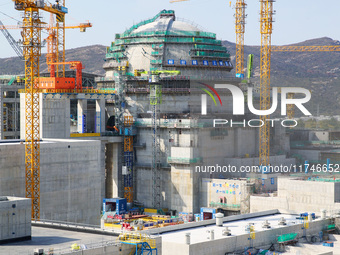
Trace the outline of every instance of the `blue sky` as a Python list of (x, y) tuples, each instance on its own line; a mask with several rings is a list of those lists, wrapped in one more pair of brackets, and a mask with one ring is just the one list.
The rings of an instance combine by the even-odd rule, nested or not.
[[(127, 28), (140, 21), (155, 16), (161, 9), (174, 9), (177, 17), (190, 20), (204, 28), (208, 31), (216, 33), (218, 38), (235, 42), (234, 21), (234, 9), (229, 6), (229, 0), (192, 0), (185, 2), (171, 3), (167, 0), (135, 0), (119, 1), (115, 0), (79, 1), (66, 0), (66, 4), (69, 9), (69, 13), (66, 18), (66, 24), (76, 24), (89, 20), (94, 26), (88, 29), (86, 33), (81, 33), (75, 29), (66, 31), (66, 49), (96, 44), (109, 45), (114, 39), (114, 34), (123, 32)], [(272, 43), (276, 45), (282, 45), (294, 43), (314, 38), (327, 36), (340, 41), (339, 16), (340, 0), (278, 0), (273, 4), (276, 11)], [(259, 14), (260, 4), (258, 0), (248, 0), (246, 33), (245, 38), (245, 45), (260, 45), (259, 20)], [(6, 25), (15, 25), (20, 18), (20, 13), (14, 9), (12, 0), (0, 0), (0, 19)], [(1, 33), (0, 38), (0, 58), (15, 56), (15, 54)], [(10, 30), (11, 34), (16, 40), (20, 39), (20, 31)], [(49, 15), (43, 14), (45, 23), (49, 21)], [(12, 19), (2, 14), (2, 12), (14, 18)], [(232, 0), (232, 5), (236, 2)], [(47, 36), (43, 33), (43, 37)]]

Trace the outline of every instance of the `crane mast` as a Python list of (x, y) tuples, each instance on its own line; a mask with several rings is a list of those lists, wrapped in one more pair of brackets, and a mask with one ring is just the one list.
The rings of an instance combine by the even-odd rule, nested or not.
[[(57, 38), (56, 43), (56, 57), (57, 61), (55, 62), (65, 62), (65, 15), (57, 14), (56, 15), (56, 34)], [(61, 77), (65, 77), (65, 65), (61, 65), (61, 69), (57, 64), (56, 69), (56, 77), (59, 77), (59, 72), (63, 72), (62, 73)], [(57, 5), (61, 7), (65, 7), (65, 0), (57, 0)]]
[(15, 3), (15, 9), (19, 11), (24, 11), (23, 20), (23, 30), (22, 34), (23, 40), (23, 53), (25, 61), (25, 187), (25, 194), (27, 198), (31, 198), (32, 202), (32, 219), (36, 220), (40, 220), (40, 138), (39, 97), (39, 92), (37, 78), (39, 77), (40, 65), (39, 59), (41, 55), (41, 35), (42, 23), (39, 14), (39, 10), (43, 10), (63, 17), (67, 13), (67, 9), (59, 6), (57, 1), (57, 5), (46, 5), (43, 0), (36, 1), (28, 0), (13, 0)]
[(246, 16), (245, 12), (246, 6), (245, 0), (238, 0), (236, 1), (235, 10), (235, 20), (236, 42), (236, 68), (235, 73), (236, 71), (236, 77), (243, 78), (244, 76), (244, 42), (245, 24), (245, 20)]
[(35, 80), (39, 75), (39, 69), (40, 65), (39, 60), (41, 53), (41, 23), (39, 15), (39, 9), (30, 7), (24, 9), (23, 28), (23, 50), (25, 61), (25, 155), (26, 177), (26, 197), (32, 199), (32, 219), (40, 219), (40, 138), (39, 103), (39, 96), (37, 84)]
[[(261, 15), (260, 20), (261, 44), (260, 72), (260, 109), (265, 110), (269, 109), (271, 101), (270, 98), (270, 80), (271, 40), (273, 17), (274, 12), (273, 9), (273, 3), (276, 0), (260, 0), (261, 7), (260, 14)], [(264, 115), (260, 118), (263, 122), (263, 126), (260, 127), (259, 146), (259, 163), (261, 167), (266, 167), (269, 165), (270, 147), (270, 126), (268, 121), (269, 117), (268, 115)]]

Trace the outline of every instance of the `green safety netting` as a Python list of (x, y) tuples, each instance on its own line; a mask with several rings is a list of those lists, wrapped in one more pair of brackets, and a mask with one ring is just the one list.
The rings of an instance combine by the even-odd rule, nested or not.
[(333, 225), (328, 225), (327, 228), (328, 230), (335, 229), (335, 224), (331, 224)]
[(201, 158), (184, 158), (172, 157), (168, 157), (168, 162), (171, 163), (169, 162), (178, 163), (188, 163), (186, 164), (193, 163), (197, 163), (201, 162)]
[(205, 45), (195, 44), (195, 45), (194, 49), (207, 50), (221, 51), (225, 52), (227, 51), (226, 47), (214, 45)]
[(278, 242), (285, 242), (290, 241), (295, 239), (297, 235), (297, 233), (288, 233), (290, 234), (285, 234), (278, 237)]
[(163, 35), (172, 36), (200, 37), (208, 37), (214, 39), (216, 39), (216, 34), (208, 32), (196, 31), (179, 31), (181, 30), (175, 31), (169, 31), (165, 30), (167, 31), (154, 31), (142, 32), (126, 34), (120, 34), (118, 40), (120, 37), (120, 39), (136, 37), (155, 36)]
[(152, 44), (152, 48), (155, 49), (159, 49), (164, 47), (164, 44)]
[(106, 58), (113, 58), (117, 59), (118, 58), (123, 58), (127, 56), (125, 54), (120, 52), (115, 52), (117, 53), (108, 53), (106, 54)]
[(218, 207), (229, 208), (238, 209), (242, 206), (239, 204), (230, 204), (224, 203), (210, 202), (209, 205), (211, 207)]
[(198, 38), (192, 37), (194, 38), (188, 37), (182, 37), (184, 38), (178, 37), (171, 37), (159, 36), (157, 37), (143, 37), (124, 39), (117, 39), (115, 42), (116, 45), (137, 44), (135, 43), (155, 43), (159, 42), (160, 43), (164, 42), (171, 43), (201, 43), (208, 44), (217, 45), (221, 46), (221, 41), (210, 38)]
[(197, 52), (193, 52), (192, 56), (198, 56), (196, 57), (201, 56), (212, 57), (229, 58), (230, 56), (230, 54), (223, 52), (213, 52), (195, 51)]
[(142, 21), (135, 25), (134, 25), (124, 32), (123, 35), (127, 34), (126, 35), (131, 33), (134, 29), (136, 29), (141, 26), (155, 21), (161, 14), (174, 14), (174, 11), (172, 10), (164, 10), (160, 12), (157, 15), (150, 19)]

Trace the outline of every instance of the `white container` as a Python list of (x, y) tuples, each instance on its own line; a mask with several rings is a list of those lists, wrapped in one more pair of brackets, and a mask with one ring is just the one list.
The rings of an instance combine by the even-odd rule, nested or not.
[(223, 220), (224, 214), (220, 213), (217, 213), (215, 217), (216, 217), (216, 225), (219, 226), (223, 226)]

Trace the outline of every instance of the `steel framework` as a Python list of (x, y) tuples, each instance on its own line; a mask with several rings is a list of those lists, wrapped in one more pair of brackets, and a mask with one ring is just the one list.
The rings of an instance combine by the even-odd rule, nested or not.
[(25, 139), (26, 140), (25, 147), (26, 182), (26, 197), (31, 198), (32, 200), (32, 219), (40, 219), (40, 136), (39, 131), (40, 126), (39, 115), (39, 94), (37, 88), (37, 84), (35, 80), (39, 75), (39, 58), (41, 54), (41, 49), (40, 45), (41, 41), (41, 23), (39, 15), (39, 10), (36, 8), (26, 8), (24, 12), (23, 27), (23, 49), (25, 60)]
[(161, 191), (161, 174), (160, 151), (160, 139), (158, 130), (160, 125), (160, 113), (159, 106), (162, 102), (162, 98), (161, 85), (156, 83), (150, 83), (150, 103), (152, 110), (152, 142), (153, 140), (152, 149), (152, 162), (151, 169), (152, 167), (153, 199), (153, 208), (160, 209), (162, 205), (161, 200), (162, 202)]
[[(56, 62), (65, 62), (65, 15), (57, 14), (56, 14), (56, 34), (57, 38), (56, 43)], [(65, 65), (61, 65), (61, 69), (60, 71), (59, 66), (56, 66), (56, 77), (59, 77), (59, 71), (63, 72), (62, 73), (62, 77), (65, 77)], [(59, 0), (59, 5), (63, 7), (65, 7), (65, 0)]]
[[(260, 71), (260, 109), (265, 110), (269, 109), (271, 101), (270, 98), (270, 75), (271, 61), (271, 40), (273, 17), (274, 12), (273, 9), (273, 3), (276, 0), (260, 0), (261, 6), (260, 16), (261, 48)], [(269, 117), (268, 115), (264, 115), (260, 117), (264, 124), (260, 129), (259, 144), (259, 162), (260, 166), (265, 167), (269, 165), (270, 147), (270, 126), (267, 120)]]
[(22, 33), (23, 41), (23, 53), (25, 61), (25, 182), (26, 184), (25, 193), (27, 197), (32, 199), (32, 219), (39, 220), (40, 218), (40, 139), (39, 98), (39, 92), (37, 80), (39, 76), (39, 70), (40, 64), (39, 59), (41, 55), (41, 34), (42, 24), (39, 14), (39, 9), (64, 17), (65, 13), (67, 13), (67, 9), (62, 10), (58, 5), (45, 5), (44, 1), (22, 0), (13, 0), (15, 3), (15, 10), (24, 11), (23, 20), (23, 29)]
[(286, 51), (295, 52), (325, 52), (340, 51), (340, 46), (338, 45), (332, 45), (330, 46), (271, 46), (271, 51), (276, 52), (288, 52)]
[(245, 21), (246, 17), (245, 10), (247, 5), (244, 0), (238, 0), (236, 1), (235, 10), (235, 20), (236, 42), (236, 68), (235, 73), (236, 71), (236, 77), (244, 78), (244, 40), (245, 26), (246, 22)]

